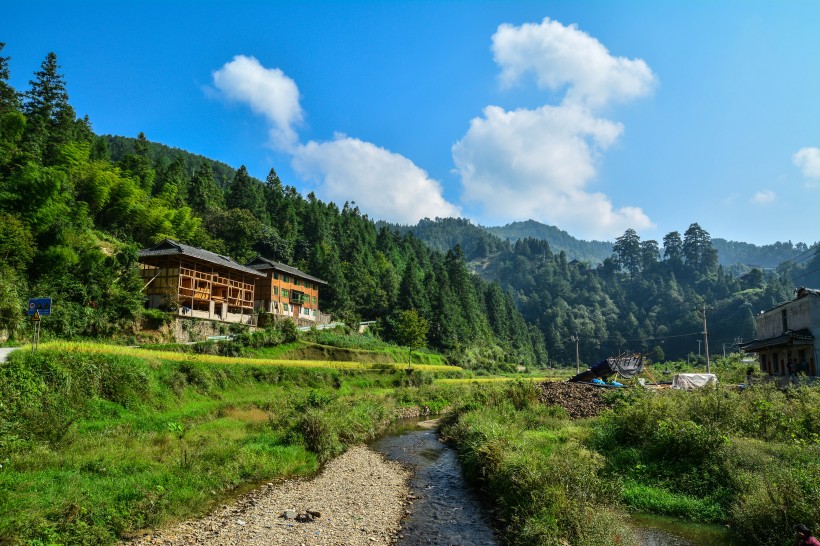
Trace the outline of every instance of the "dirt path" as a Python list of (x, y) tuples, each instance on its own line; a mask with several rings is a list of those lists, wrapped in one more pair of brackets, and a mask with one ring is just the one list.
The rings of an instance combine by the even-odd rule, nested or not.
[(5, 362), (8, 356), (12, 351), (16, 350), (17, 349), (13, 347), (11, 348), (0, 348), (0, 362)]
[(182, 523), (170, 528), (148, 534), (134, 541), (126, 543), (130, 546), (199, 544), (219, 546), (304, 545), (388, 545), (393, 543), (408, 503), (410, 473), (399, 464), (391, 461), (365, 447), (355, 447), (328, 464), (320, 475), (311, 480), (290, 480), (277, 484), (270, 484), (202, 519)]

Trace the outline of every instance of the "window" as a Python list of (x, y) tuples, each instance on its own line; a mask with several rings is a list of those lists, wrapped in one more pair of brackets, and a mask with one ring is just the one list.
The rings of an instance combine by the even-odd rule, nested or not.
[(316, 310), (313, 310), (312, 313), (313, 316), (316, 316), (317, 313)]
[(283, 305), (283, 311), (288, 312), (289, 310), (289, 304), (285, 303)]
[(306, 308), (303, 308), (303, 314), (308, 315), (310, 314), (310, 310)]
[(301, 282), (299, 278), (295, 278), (294, 280), (294, 284), (299, 287)]
[(290, 277), (287, 275), (283, 275), (283, 281), (287, 283), (288, 282), (290, 282)]
[(273, 278), (274, 280), (278, 280), (279, 278), (279, 274), (276, 272), (273, 273)]
[(289, 290), (287, 289), (282, 289), (282, 296), (285, 298), (289, 298)]
[(273, 294), (274, 296), (278, 296), (279, 288), (277, 287), (273, 287)]
[(317, 303), (318, 299), (318, 297), (317, 296), (313, 296), (312, 301), (315, 305)]

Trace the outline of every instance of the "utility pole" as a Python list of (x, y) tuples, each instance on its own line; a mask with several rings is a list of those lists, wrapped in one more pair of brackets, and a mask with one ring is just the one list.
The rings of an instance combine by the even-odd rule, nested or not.
[(576, 346), (576, 375), (580, 373), (579, 356), (579, 338), (577, 334), (577, 332), (575, 335), (571, 337), (571, 340), (575, 342)]
[(700, 358), (701, 354), (701, 346), (702, 342), (701, 340), (697, 340), (698, 346), (698, 355)]
[(706, 315), (706, 306), (704, 303), (702, 312), (703, 314), (703, 327), (704, 343), (706, 359), (707, 373), (711, 373), (710, 370), (710, 362), (708, 342), (708, 333)]

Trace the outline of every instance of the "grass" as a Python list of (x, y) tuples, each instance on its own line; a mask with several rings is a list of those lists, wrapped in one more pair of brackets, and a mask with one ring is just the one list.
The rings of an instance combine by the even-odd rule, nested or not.
[(149, 351), (113, 350), (108, 345), (48, 344), (37, 352), (17, 351), (0, 368), (0, 544), (111, 544), (143, 528), (201, 514), (253, 484), (279, 478), (312, 474), (322, 462), (341, 453), (346, 447), (375, 437), (404, 406), (427, 406), (434, 410), (451, 405), (474, 386), (429, 385), (432, 372), (421, 370), (260, 366), (240, 359), (193, 358), (189, 355)]
[(444, 420), (443, 432), (458, 450), (466, 477), (478, 485), (494, 505), (506, 543), (525, 545), (560, 544), (587, 545), (610, 544), (635, 544), (635, 538), (623, 522), (624, 514), (614, 505), (619, 493), (618, 482), (604, 480), (599, 474), (605, 462), (603, 457), (584, 446), (589, 427), (570, 422), (562, 409), (538, 404), (536, 392), (530, 380), (489, 384), (479, 390), (458, 409)]

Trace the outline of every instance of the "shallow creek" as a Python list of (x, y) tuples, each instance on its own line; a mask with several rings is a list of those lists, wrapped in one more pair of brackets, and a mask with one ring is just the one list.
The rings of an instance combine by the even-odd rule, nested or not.
[(439, 441), (435, 430), (420, 430), (416, 429), (383, 437), (372, 444), (372, 448), (382, 453), (389, 459), (400, 462), (411, 467), (414, 473), (410, 484), (413, 501), (408, 514), (403, 521), (397, 544), (401, 546), (440, 545), (463, 546), (482, 546), (496, 545), (488, 514), (483, 510), (474, 493), (464, 481), (455, 451), (449, 448)]
[[(382, 453), (389, 459), (408, 465), (415, 472), (410, 484), (413, 502), (402, 524), (397, 546), (446, 545), (457, 546), (482, 546), (497, 545), (491, 525), (492, 518), (463, 478), (456, 452), (440, 441), (435, 430), (418, 428), (419, 419), (407, 419), (396, 423), (387, 434), (371, 444), (372, 448)], [(633, 515), (630, 519), (642, 546), (697, 546), (701, 545), (728, 546), (725, 529), (714, 525), (699, 525), (661, 517), (646, 515)]]

